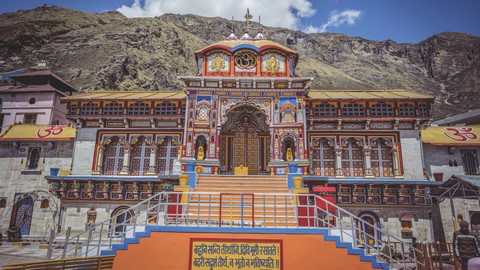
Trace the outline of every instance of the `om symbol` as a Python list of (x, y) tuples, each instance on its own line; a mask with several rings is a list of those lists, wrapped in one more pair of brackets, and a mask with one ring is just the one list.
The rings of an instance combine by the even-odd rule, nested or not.
[(43, 132), (41, 127), (37, 132), (37, 137), (40, 138), (45, 138), (51, 136), (55, 136), (63, 132), (63, 127), (59, 126), (48, 126)]
[[(478, 136), (474, 133), (473, 132), (473, 128), (469, 127), (462, 127), (460, 128), (446, 128), (446, 131), (444, 131), (444, 135), (453, 140), (458, 141), (468, 141), (466, 140), (471, 139), (473, 140), (478, 139)], [(447, 132), (448, 130), (450, 133), (449, 135)]]

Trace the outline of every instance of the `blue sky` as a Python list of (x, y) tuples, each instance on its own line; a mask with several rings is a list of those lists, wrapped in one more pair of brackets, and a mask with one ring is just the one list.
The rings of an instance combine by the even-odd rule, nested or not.
[(341, 33), (352, 36), (356, 36), (379, 41), (389, 39), (399, 42), (419, 42), (434, 34), (447, 31), (462, 32), (480, 36), (480, 0), (474, 0), (242, 0), (105, 0), (101, 1), (95, 0), (1, 0), (0, 13), (38, 7), (44, 4), (60, 6), (73, 9), (91, 12), (102, 12), (108, 10), (118, 10), (130, 17), (158, 16), (166, 12), (183, 14), (190, 13), (206, 16), (220, 16), (226, 18), (242, 19), (248, 6), (256, 21), (260, 14), (262, 23), (266, 25), (283, 27), (310, 32), (326, 32)]

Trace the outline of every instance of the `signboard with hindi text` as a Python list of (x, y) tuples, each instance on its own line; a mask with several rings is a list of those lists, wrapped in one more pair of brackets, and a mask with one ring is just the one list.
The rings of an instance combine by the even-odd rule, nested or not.
[(190, 242), (190, 251), (189, 270), (243, 269), (279, 270), (283, 269), (282, 252), (282, 240), (262, 239), (199, 239), (192, 238)]

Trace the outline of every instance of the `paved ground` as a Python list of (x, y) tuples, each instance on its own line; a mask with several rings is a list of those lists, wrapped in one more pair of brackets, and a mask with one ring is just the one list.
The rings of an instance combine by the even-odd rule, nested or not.
[(35, 244), (28, 246), (0, 246), (0, 270), (4, 264), (9, 264), (25, 262), (38, 261), (46, 260), (45, 259), (47, 251), (46, 249), (41, 249), (36, 245)]

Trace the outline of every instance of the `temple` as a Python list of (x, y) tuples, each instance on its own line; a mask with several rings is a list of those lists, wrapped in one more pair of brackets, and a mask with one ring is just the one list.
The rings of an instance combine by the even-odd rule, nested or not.
[[(420, 131), (431, 124), (433, 96), (402, 89), (310, 89), (314, 77), (303, 77), (295, 70), (300, 60), (298, 52), (268, 39), (261, 30), (252, 37), (247, 29), (240, 38), (233, 32), (225, 39), (195, 52), (196, 74), (178, 77), (184, 84), (183, 91), (100, 91), (52, 97), (66, 106), (65, 118), (71, 124), (61, 128), (71, 134), (64, 138), (70, 165), (62, 158), (60, 173), (45, 174), (44, 186), (61, 201), (61, 206), (56, 226), (58, 230), (69, 227), (79, 233), (98, 221), (112, 218), (117, 224), (133, 218), (137, 213), (130, 211), (122, 217), (118, 215), (131, 206), (165, 191), (199, 192), (201, 184), (214, 179), (222, 180), (205, 191), (238, 192), (243, 186), (228, 188), (240, 176), (246, 179), (261, 179), (265, 182), (286, 181), (283, 193), (321, 195), (337, 205), (351, 212), (368, 225), (363, 232), (363, 244), (374, 245), (383, 237), (377, 230), (385, 228), (394, 236), (407, 242), (414, 237), (423, 241), (446, 240), (442, 229), (434, 230), (432, 222), (441, 222), (439, 209), (431, 195), (431, 191), (443, 183), (432, 180), (426, 168)], [(22, 124), (11, 126), (0, 138), (1, 142), (19, 142)], [(13, 207), (11, 224), (21, 224), (22, 207)], [(33, 145), (23, 144), (14, 146), (27, 151)], [(188, 178), (188, 183), (178, 184), (182, 175)], [(27, 73), (14, 78), (34, 78)], [(471, 172), (478, 173), (478, 160)], [(294, 178), (301, 178), (301, 185), (294, 184)], [(270, 227), (272, 223), (265, 222), (258, 226)], [(0, 93), (10, 93), (11, 89), (3, 88)], [(303, 226), (299, 219), (292, 226)], [(285, 227), (291, 224), (285, 216)], [(12, 195), (3, 194), (0, 200)], [(265, 186), (263, 192), (273, 189)], [(20, 154), (11, 158), (24, 157)]]

